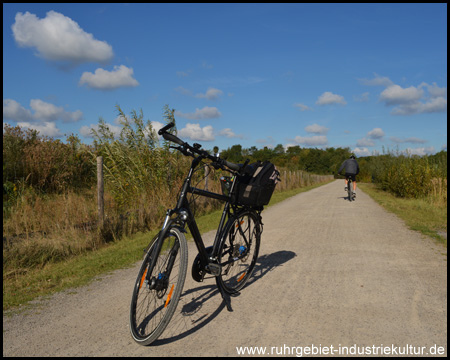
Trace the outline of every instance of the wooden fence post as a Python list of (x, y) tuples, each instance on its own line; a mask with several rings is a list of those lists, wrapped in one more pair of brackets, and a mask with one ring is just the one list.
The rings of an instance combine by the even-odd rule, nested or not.
[(97, 181), (98, 203), (98, 216), (99, 226), (101, 227), (103, 226), (104, 216), (104, 190), (103, 169), (103, 160), (102, 156), (98, 156), (97, 159)]
[(205, 190), (208, 190), (208, 181), (210, 170), (208, 165), (206, 163), (205, 165), (205, 169), (204, 167), (205, 173)]

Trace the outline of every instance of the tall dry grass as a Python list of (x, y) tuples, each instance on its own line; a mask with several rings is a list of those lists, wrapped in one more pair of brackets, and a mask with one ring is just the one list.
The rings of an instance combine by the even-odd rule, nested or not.
[[(105, 221), (103, 229), (97, 228), (97, 216), (96, 189), (94, 188), (81, 194), (73, 192), (43, 196), (35, 193), (31, 190), (24, 192), (11, 209), (12, 216), (4, 222), (3, 266), (6, 273), (22, 272), (29, 268), (40, 267), (49, 262), (59, 261), (69, 257), (100, 248), (110, 241), (118, 240), (125, 235), (157, 228), (161, 225), (166, 209), (174, 207), (184, 178), (173, 179), (172, 185), (139, 193), (128, 206), (117, 202), (115, 194), (109, 191), (105, 192)], [(277, 188), (277, 192), (305, 186), (324, 181), (330, 177), (312, 175), (302, 172), (281, 171), (282, 181)], [(216, 200), (190, 196), (191, 206), (197, 216), (222, 207), (223, 203)], [(220, 170), (210, 168), (208, 179), (208, 191), (221, 193), (220, 177), (225, 174)], [(200, 166), (194, 175), (192, 185), (201, 188), (206, 188), (205, 167)], [(184, 158), (180, 171), (186, 175), (190, 165), (189, 159)]]
[(434, 178), (432, 179), (431, 180), (431, 189), (429, 194), (427, 198), (432, 204), (441, 208), (446, 208), (447, 206), (447, 179), (441, 178)]

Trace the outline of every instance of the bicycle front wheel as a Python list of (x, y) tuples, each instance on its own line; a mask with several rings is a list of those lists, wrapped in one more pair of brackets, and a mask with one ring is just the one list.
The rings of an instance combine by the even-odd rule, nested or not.
[(218, 285), (225, 291), (230, 294), (235, 293), (244, 287), (251, 276), (255, 266), (259, 251), (260, 244), (261, 230), (259, 216), (255, 213), (251, 211), (244, 211), (229, 219), (224, 229), (219, 248), (218, 261), (222, 268), (221, 274), (216, 279)]
[[(133, 292), (130, 310), (130, 328), (133, 339), (141, 345), (149, 345), (159, 337), (167, 326), (171, 319), (178, 304), (185, 280), (187, 269), (187, 245), (185, 237), (178, 229), (173, 227), (165, 235), (159, 254), (154, 254), (156, 245), (159, 240), (159, 236), (155, 238), (145, 256), (137, 277)], [(158, 256), (154, 267), (150, 268), (151, 261), (153, 256)]]

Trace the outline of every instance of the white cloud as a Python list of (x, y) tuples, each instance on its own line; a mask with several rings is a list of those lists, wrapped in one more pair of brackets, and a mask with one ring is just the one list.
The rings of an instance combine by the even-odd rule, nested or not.
[(422, 89), (411, 86), (407, 88), (403, 88), (398, 85), (391, 85), (384, 90), (380, 95), (380, 100), (383, 101), (388, 105), (395, 105), (408, 103), (417, 101), (422, 97), (424, 93)]
[(98, 129), (98, 125), (94, 125), (92, 124), (89, 126), (82, 126), (80, 129), (80, 134), (85, 137), (92, 138), (93, 136), (91, 132), (91, 129), (94, 128), (97, 130)]
[(289, 147), (294, 147), (298, 146), (298, 144), (288, 143), (284, 145), (285, 151), (287, 151)]
[[(118, 139), (123, 128), (120, 122), (122, 116), (117, 116), (113, 122), (114, 124), (105, 123), (105, 124), (113, 134), (114, 138)], [(98, 132), (99, 124), (91, 124), (88, 126), (82, 126), (80, 129), (80, 134), (85, 137), (89, 138), (93, 138), (92, 129)], [(158, 130), (162, 128), (165, 125), (157, 121), (151, 121), (153, 131), (157, 134)], [(147, 126), (144, 130), (144, 134), (147, 136), (151, 135)], [(128, 116), (127, 117), (127, 121), (132, 121)], [(159, 135), (158, 138), (162, 138)]]
[(47, 121), (54, 121), (61, 120), (65, 122), (76, 122), (82, 119), (84, 114), (79, 110), (73, 112), (69, 112), (65, 111), (63, 107), (58, 107), (52, 104), (43, 101), (38, 99), (32, 99), (30, 102), (30, 107), (35, 111), (33, 116), (36, 120)]
[(196, 141), (212, 141), (215, 139), (212, 126), (209, 125), (201, 128), (199, 124), (195, 124), (187, 123), (185, 128), (178, 131), (178, 135), (183, 138), (187, 138)]
[(397, 143), (425, 143), (428, 141), (414, 137), (406, 138), (390, 137), (389, 139), (394, 142)]
[(417, 155), (421, 156), (428, 155), (435, 153), (435, 149), (432, 145), (431, 147), (412, 148), (408, 148), (404, 151), (407, 153), (411, 155)]
[[(199, 93), (195, 95), (196, 98), (202, 98), (210, 100), (217, 100), (222, 94), (223, 96), (223, 91), (215, 88), (209, 87), (211, 88), (208, 88), (205, 94)], [(191, 90), (183, 88), (184, 87), (180, 86), (175, 89), (178, 93), (188, 96), (194, 96)]]
[[(156, 133), (157, 134), (160, 129), (166, 125), (157, 121), (151, 121), (151, 124), (153, 129)], [(147, 133), (148, 135), (148, 131), (147, 129)], [(158, 135), (158, 137), (162, 137), (160, 136)]]
[(34, 113), (33, 113), (14, 100), (10, 99), (3, 99), (3, 115), (4, 119), (12, 120), (18, 122), (22, 122), (26, 123), (31, 121), (38, 122), (54, 122), (60, 120), (64, 122), (75, 122), (80, 121), (83, 117), (83, 113), (79, 110), (72, 112), (65, 111), (63, 107), (58, 107), (53, 104), (45, 102), (39, 99), (32, 99), (30, 102), (30, 106)]
[(363, 148), (357, 147), (351, 151), (358, 157), (365, 156), (369, 156), (371, 155), (370, 151), (366, 148)]
[(370, 139), (379, 139), (383, 138), (385, 134), (383, 130), (380, 128), (374, 128), (374, 129), (368, 132), (367, 135), (369, 138)]
[(309, 146), (316, 146), (327, 145), (328, 143), (327, 137), (323, 135), (319, 135), (321, 136), (304, 137), (298, 136), (295, 137), (294, 141), (298, 144)]
[(241, 135), (236, 134), (229, 128), (225, 128), (219, 132), (219, 135), (224, 136), (228, 138), (238, 138), (242, 139), (244, 137)]
[(365, 147), (371, 147), (375, 146), (375, 142), (372, 140), (379, 140), (383, 138), (385, 134), (383, 130), (380, 128), (375, 128), (373, 129), (367, 133), (367, 136), (361, 139), (357, 140), (356, 147), (361, 151), (363, 151), (363, 149), (368, 149)]
[(216, 107), (211, 107), (205, 106), (204, 108), (200, 109), (196, 108), (195, 112), (193, 113), (183, 113), (179, 111), (175, 111), (175, 115), (185, 118), (193, 120), (208, 119), (217, 118), (221, 116), (221, 114)]
[(92, 34), (85, 32), (76, 22), (60, 13), (53, 11), (49, 11), (44, 19), (40, 19), (35, 15), (28, 12), (24, 14), (20, 12), (16, 14), (15, 22), (12, 26), (13, 35), (17, 44), (22, 47), (34, 47), (37, 51), (37, 55), (47, 60), (62, 61), (66, 61), (73, 64), (77, 64), (85, 62), (98, 62), (105, 63), (113, 57), (112, 47), (104, 41), (100, 41), (95, 39)]
[(322, 105), (339, 104), (343, 105), (347, 104), (343, 96), (335, 94), (331, 92), (324, 92), (323, 94), (319, 96), (318, 100), (316, 102), (317, 105)]
[(412, 86), (405, 88), (393, 83), (388, 77), (381, 77), (375, 74), (375, 78), (370, 80), (364, 79), (358, 79), (362, 84), (370, 86), (384, 86), (385, 88), (381, 93), (379, 99), (388, 106), (395, 106), (391, 112), (392, 115), (409, 115), (425, 113), (446, 112), (447, 108), (447, 87), (440, 87), (434, 82), (431, 86), (423, 81), (418, 87)]
[(30, 110), (26, 109), (19, 103), (14, 100), (10, 99), (3, 99), (3, 119), (16, 121), (17, 122), (24, 122), (32, 120), (32, 115)]
[[(447, 88), (437, 86), (435, 82), (431, 85), (423, 83), (417, 87), (411, 86), (407, 88), (403, 88), (398, 85), (392, 85), (386, 88), (380, 95), (380, 100), (385, 102), (386, 105), (396, 105), (390, 114), (397, 115), (409, 115), (425, 113), (445, 112), (447, 109)], [(428, 97), (424, 90), (426, 88), (428, 92)]]
[(309, 107), (308, 106), (301, 103), (295, 103), (294, 106), (300, 108), (300, 109), (302, 112), (305, 111), (312, 111), (313, 109)]
[(375, 73), (374, 75), (375, 75), (374, 79), (358, 79), (363, 85), (372, 86), (382, 86), (386, 87), (390, 86), (394, 84), (388, 77), (382, 77)]
[(431, 85), (430, 85), (426, 83), (423, 83), (419, 86), (422, 87), (427, 87), (427, 89), (432, 99), (433, 98), (447, 98), (447, 87), (439, 87), (435, 82)]
[(329, 128), (324, 127), (317, 124), (313, 124), (306, 127), (305, 126), (305, 131), (309, 133), (322, 134), (327, 134)]
[(371, 147), (375, 146), (375, 144), (373, 140), (365, 138), (358, 140), (356, 146), (359, 147)]
[(209, 100), (215, 100), (219, 98), (219, 96), (223, 95), (223, 91), (219, 90), (220, 89), (213, 88), (209, 87), (211, 88), (208, 88), (205, 94), (196, 94), (195, 97), (200, 98), (205, 98)]
[(18, 125), (22, 128), (27, 128), (37, 130), (39, 133), (39, 135), (53, 137), (62, 137), (63, 135), (60, 131), (56, 126), (57, 125), (53, 122), (44, 122), (38, 123), (32, 122), (34, 123), (26, 122), (18, 122)]
[(79, 84), (80, 85), (86, 84), (88, 87), (101, 90), (111, 90), (116, 89), (122, 87), (134, 87), (139, 85), (138, 81), (132, 76), (134, 72), (132, 68), (129, 68), (124, 65), (114, 66), (114, 71), (108, 71), (101, 68), (96, 69), (94, 74), (89, 72), (84, 72), (81, 77)]
[(425, 103), (420, 102), (418, 101), (407, 104), (403, 104), (397, 107), (392, 110), (391, 114), (396, 115), (411, 115), (415, 114), (428, 113), (445, 112), (447, 109), (447, 99), (441, 97), (438, 98), (433, 98)]

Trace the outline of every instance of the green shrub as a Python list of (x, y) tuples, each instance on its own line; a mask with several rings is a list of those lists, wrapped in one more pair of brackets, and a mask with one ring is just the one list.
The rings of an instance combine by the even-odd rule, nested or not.
[(388, 191), (397, 196), (407, 198), (421, 198), (429, 196), (433, 189), (433, 184), (432, 180), (436, 178), (442, 178), (443, 174), (440, 166), (427, 156), (421, 156), (388, 152), (390, 153), (382, 155), (376, 157), (371, 160), (370, 164), (373, 181), (383, 190)]

